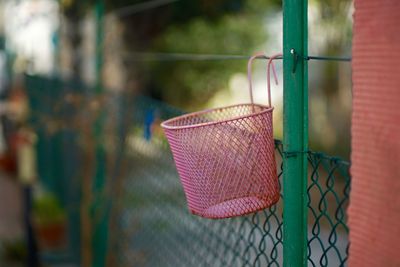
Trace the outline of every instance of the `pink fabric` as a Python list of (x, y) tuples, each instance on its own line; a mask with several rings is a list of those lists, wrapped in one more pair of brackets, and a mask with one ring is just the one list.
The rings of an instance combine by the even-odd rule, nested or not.
[(352, 188), (350, 198), (349, 216), (350, 238), (350, 250), (349, 267), (361, 267), (365, 266), (382, 267), (400, 266), (400, 0), (355, 0), (355, 18), (353, 46), (353, 104), (352, 127), (352, 153), (351, 160)]

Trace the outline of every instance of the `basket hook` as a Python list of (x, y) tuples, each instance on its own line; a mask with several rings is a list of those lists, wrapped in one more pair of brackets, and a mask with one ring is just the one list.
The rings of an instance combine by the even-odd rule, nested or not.
[(267, 72), (267, 82), (268, 98), (268, 102), (270, 108), (272, 106), (271, 102), (270, 77), (270, 69), (272, 65), (272, 67), (275, 83), (278, 84), (278, 81), (276, 72), (273, 60), (278, 58), (282, 56), (282, 54), (277, 54), (270, 57), (266, 56), (263, 52), (258, 52), (251, 56), (248, 62), (248, 72), (249, 90), (251, 102), (251, 104), (254, 104), (253, 94), (252, 75), (252, 62), (257, 58), (265, 58), (269, 59), (268, 63)]
[(283, 55), (280, 53), (272, 55), (269, 59), (267, 69), (267, 85), (268, 93), (269, 105), (271, 108), (271, 101), (270, 76), (270, 71), (272, 65), (273, 77), (274, 75), (275, 84), (278, 85), (278, 80), (275, 68), (273, 61), (274, 59), (281, 58)]

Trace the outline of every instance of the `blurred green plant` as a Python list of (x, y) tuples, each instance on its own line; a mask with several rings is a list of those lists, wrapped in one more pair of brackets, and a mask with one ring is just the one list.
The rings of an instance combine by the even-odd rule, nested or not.
[[(256, 50), (264, 50), (264, 45), (268, 37), (264, 21), (266, 13), (276, 11), (278, 7), (279, 1), (248, 1), (218, 1), (220, 9), (212, 5), (209, 9), (205, 8), (207, 1), (193, 1), (204, 8), (195, 9), (190, 15), (191, 8), (186, 12), (181, 9), (186, 5), (181, 5), (178, 1), (175, 5), (175, 9), (180, 10), (177, 15), (173, 14), (163, 30), (148, 40), (132, 37), (135, 33), (130, 33), (128, 40), (130, 50), (154, 51), (168, 53), (219, 54), (240, 54), (247, 55), (251, 54)], [(246, 71), (246, 64), (242, 61), (231, 60), (227, 61), (161, 61), (139, 62), (130, 66), (131, 72), (137, 74), (132, 78), (140, 81), (144, 93), (186, 110), (194, 110), (205, 106), (208, 100), (220, 91), (228, 88), (229, 80), (234, 73)]]
[[(127, 53), (134, 52), (192, 53), (197, 54), (240, 54), (247, 55), (259, 50), (265, 50), (265, 45), (268, 40), (266, 25), (268, 14), (279, 13), (282, 0), (200, 0), (186, 1), (182, 0), (160, 7), (133, 14), (128, 14), (118, 19), (123, 28), (123, 51)], [(234, 73), (246, 71), (244, 62), (232, 60), (228, 61), (137, 61), (123, 58), (127, 81), (125, 90), (142, 93), (189, 111), (204, 107), (215, 94), (228, 88), (230, 78)], [(347, 74), (350, 70), (337, 62), (310, 62), (311, 69), (314, 64), (319, 64), (317, 73), (310, 72), (310, 77), (318, 75), (316, 83), (310, 85), (310, 122), (310, 138), (314, 149), (340, 155), (347, 158), (349, 154), (351, 93), (344, 80), (350, 79)], [(310, 53), (335, 56), (351, 54), (352, 24), (351, 20), (352, 0), (309, 0), (309, 11), (310, 15), (309, 34)], [(64, 0), (63, 10), (68, 14), (82, 14), (91, 10), (96, 0), (84, 1)], [(107, 14), (124, 7), (148, 2), (144, 0), (104, 0)], [(79, 40), (73, 34), (71, 40)]]
[[(125, 15), (118, 19), (124, 28), (123, 41), (126, 52), (151, 51), (172, 53), (225, 54), (251, 54), (258, 47), (261, 51), (267, 39), (264, 20), (267, 12), (271, 9), (276, 10), (281, 4), (281, 0), (218, 0), (214, 1), (204, 0), (193, 0), (191, 1), (179, 1), (164, 6), (138, 13)], [(222, 62), (146, 62), (127, 62), (125, 66), (129, 77), (128, 84), (135, 84), (142, 88), (142, 92), (185, 109), (194, 109), (205, 104), (215, 93), (226, 88), (232, 73), (246, 71), (243, 62), (236, 61)], [(71, 0), (63, 0), (61, 4), (63, 12), (75, 30), (69, 39), (73, 43), (72, 47), (78, 46), (80, 42), (76, 29), (73, 25), (100, 1), (92, 0), (83, 1)], [(148, 2), (143, 0), (104, 0), (107, 15), (125, 7)], [(74, 69), (79, 78), (79, 63)], [(76, 62), (80, 61), (77, 55)]]
[(58, 199), (52, 194), (46, 192), (39, 195), (35, 197), (33, 205), (33, 219), (35, 224), (43, 226), (56, 224), (63, 223), (66, 219), (66, 212), (62, 207)]
[[(243, 14), (226, 15), (215, 21), (209, 21), (197, 18), (184, 25), (170, 27), (158, 40), (154, 50), (172, 53), (221, 54), (250, 54), (264, 43), (267, 38), (265, 31), (256, 16)], [(152, 95), (169, 103), (189, 110), (198, 108), (203, 105), (219, 91), (227, 88), (230, 76), (236, 72), (245, 72), (247, 66), (243, 61), (227, 60), (209, 62), (205, 61), (191, 62), (187, 61), (169, 62), (154, 62), (150, 68), (157, 79), (151, 80)]]
[[(312, 149), (325, 151), (327, 153), (337, 155), (349, 159), (350, 149), (351, 101), (352, 101), (351, 88), (351, 71), (350, 64), (344, 63), (325, 61), (327, 62), (309, 62), (310, 70), (315, 70), (317, 75), (311, 71), (309, 72), (310, 76), (314, 75), (314, 83), (310, 83), (310, 140)], [(322, 55), (335, 56), (351, 56), (352, 28), (352, 22), (351, 15), (353, 0), (310, 0), (312, 23), (309, 24), (309, 37), (310, 53), (317, 53)]]
[(17, 239), (17, 240), (4, 241), (1, 247), (1, 251), (2, 259), (6, 261), (7, 262), (22, 262), (26, 259), (27, 255), (27, 250), (25, 242), (21, 239)]

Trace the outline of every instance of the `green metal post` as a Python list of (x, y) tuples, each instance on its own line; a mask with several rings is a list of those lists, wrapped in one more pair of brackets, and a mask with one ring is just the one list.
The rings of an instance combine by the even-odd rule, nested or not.
[(57, 77), (60, 73), (60, 47), (61, 27), (61, 18), (62, 14), (61, 7), (61, 0), (57, 0), (58, 7), (58, 11), (57, 15), (58, 19), (58, 25), (57, 29), (53, 32), (52, 40), (53, 48), (53, 57), (54, 55), (53, 64), (54, 62), (53, 71), (53, 75)]
[(96, 47), (95, 51), (96, 63), (96, 70), (95, 68), (96, 74), (96, 93), (100, 94), (101, 92), (102, 94), (102, 79), (103, 57), (103, 50), (104, 28), (104, 9), (105, 7), (104, 0), (97, 0), (96, 3), (95, 9), (96, 27)]
[[(103, 136), (104, 113), (101, 112), (95, 122), (94, 129), (94, 136), (96, 144), (95, 151), (95, 174), (93, 182), (93, 217), (92, 215), (93, 223), (92, 254), (93, 256), (92, 261), (93, 267), (101, 267), (105, 266), (107, 250), (108, 234), (108, 227), (109, 205), (104, 193), (106, 190), (106, 164), (105, 149), (102, 142)], [(102, 79), (103, 57), (104, 10), (104, 0), (97, 0), (95, 9), (96, 23), (96, 83), (95, 94), (98, 98), (103, 92)]]
[(308, 55), (307, 34), (307, 0), (283, 0), (283, 54), (284, 76), (284, 148), (285, 149), (283, 187), (285, 200), (284, 201), (283, 227), (284, 231), (284, 266), (289, 267), (307, 266), (307, 162), (308, 138), (308, 84), (307, 61), (303, 58)]

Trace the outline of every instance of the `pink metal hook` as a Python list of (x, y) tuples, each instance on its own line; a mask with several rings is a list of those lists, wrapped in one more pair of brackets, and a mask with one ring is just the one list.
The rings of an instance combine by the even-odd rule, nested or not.
[(273, 61), (273, 60), (283, 56), (281, 53), (277, 53), (279, 54), (273, 54), (275, 55), (271, 56), (268, 62), (267, 73), (267, 83), (268, 91), (269, 105), (271, 108), (271, 97), (270, 80), (270, 67), (272, 66), (273, 73), (276, 85), (278, 85), (278, 80), (275, 68)]
[[(281, 54), (276, 54), (271, 57), (270, 58), (268, 62), (267, 73), (267, 81), (268, 99), (268, 103), (271, 108), (271, 98), (270, 79), (270, 67), (272, 66), (273, 73), (276, 84), (278, 84), (278, 80), (274, 64), (273, 65), (273, 60), (283, 55)], [(255, 53), (252, 57), (251, 56), (248, 62), (248, 71), (249, 89), (251, 102), (252, 104), (254, 103), (253, 96), (253, 92), (252, 79), (252, 64), (253, 60), (260, 57), (267, 58), (269, 58), (262, 52), (257, 52), (259, 53)]]

